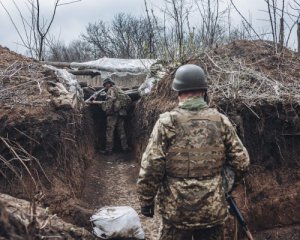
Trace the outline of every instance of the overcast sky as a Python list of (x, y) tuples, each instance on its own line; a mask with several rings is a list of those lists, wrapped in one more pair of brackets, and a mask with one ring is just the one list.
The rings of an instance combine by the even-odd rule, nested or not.
[[(128, 13), (138, 16), (145, 14), (144, 9), (144, 0), (80, 0), (82, 1), (67, 5), (61, 6), (57, 9), (57, 13), (51, 29), (51, 35), (55, 36), (55, 38), (65, 42), (66, 43), (77, 38), (80, 34), (85, 32), (85, 29), (89, 22), (93, 23), (99, 20), (103, 20), (109, 22), (116, 14), (121, 12)], [(247, 18), (251, 15), (253, 22), (257, 28), (265, 28), (266, 22), (259, 20), (268, 17), (261, 10), (265, 8), (265, 0), (235, 0), (236, 4), (240, 10)], [(1, 5), (0, 6), (0, 45), (9, 47), (10, 49), (18, 52), (22, 52), (22, 48), (18, 47), (19, 39), (13, 26)], [(53, 9), (54, 0), (40, 0), (42, 15), (49, 19), (50, 14)], [(13, 17), (15, 19), (20, 19), (11, 0), (0, 0), (6, 7)], [(152, 2), (154, 10), (159, 14), (158, 6), (164, 1), (160, 0), (148, 0), (150, 6)], [(27, 0), (14, 0), (19, 4), (20, 8), (23, 13), (27, 12), (25, 5), (21, 3)], [(240, 20), (236, 13), (232, 10), (234, 23), (240, 22)], [(61, 0), (61, 2), (69, 2), (73, 0)], [(224, 4), (230, 0), (223, 0)], [(16, 22), (20, 27), (20, 21)]]

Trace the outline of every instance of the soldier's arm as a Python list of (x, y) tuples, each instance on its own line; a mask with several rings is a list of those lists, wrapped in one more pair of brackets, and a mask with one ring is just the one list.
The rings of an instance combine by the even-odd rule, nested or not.
[(248, 169), (250, 162), (249, 155), (247, 150), (244, 146), (237, 134), (233, 126), (230, 122), (229, 120), (226, 116), (222, 115), (221, 117), (223, 125), (223, 141), (225, 146), (226, 162), (230, 167), (232, 167), (236, 174), (239, 176), (248, 170)]
[(167, 143), (172, 135), (173, 134), (173, 130), (165, 124), (164, 117), (160, 117), (160, 118), (156, 123), (153, 130), (146, 149), (144, 153), (142, 158), (140, 171), (138, 179), (138, 190), (140, 201), (142, 206), (149, 206), (154, 204), (154, 199), (156, 195), (158, 189), (161, 183), (165, 173), (165, 159), (166, 153)]

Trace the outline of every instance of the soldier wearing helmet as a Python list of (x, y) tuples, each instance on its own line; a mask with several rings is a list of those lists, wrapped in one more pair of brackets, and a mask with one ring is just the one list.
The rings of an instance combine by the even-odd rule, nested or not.
[(105, 155), (111, 155), (113, 148), (114, 133), (115, 129), (117, 129), (121, 142), (121, 147), (124, 152), (128, 152), (129, 150), (124, 126), (125, 118), (127, 114), (128, 105), (129, 105), (131, 101), (129, 96), (126, 95), (120, 88), (115, 85), (114, 81), (110, 78), (106, 78), (103, 82), (103, 85), (106, 90), (106, 96), (107, 100), (101, 104), (103, 109), (106, 114), (106, 144)]
[(157, 196), (158, 210), (162, 218), (162, 223), (160, 235), (160, 240), (203, 240), (222, 240), (224, 224), (228, 214), (224, 190), (223, 190), (221, 173), (224, 166), (228, 165), (239, 175), (247, 170), (249, 163), (248, 153), (236, 133), (234, 128), (227, 117), (213, 108), (209, 108), (207, 101), (207, 90), (208, 86), (205, 73), (199, 66), (188, 64), (178, 68), (173, 81), (172, 88), (178, 93), (179, 105), (171, 111), (161, 114), (155, 125), (142, 159), (138, 182), (138, 191), (141, 204), (141, 213), (148, 217), (153, 217), (156, 196)]

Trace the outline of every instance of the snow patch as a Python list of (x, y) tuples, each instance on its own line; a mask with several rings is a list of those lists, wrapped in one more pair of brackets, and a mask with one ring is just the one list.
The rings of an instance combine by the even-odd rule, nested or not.
[(99, 59), (94, 61), (90, 61), (81, 63), (73, 62), (71, 64), (71, 68), (88, 69), (98, 69), (98, 70), (110, 72), (139, 73), (147, 72), (150, 68), (150, 66), (156, 62), (156, 60), (152, 59), (128, 59), (108, 58), (101, 58)]
[(67, 88), (68, 92), (76, 94), (77, 96), (81, 96), (82, 95), (82, 91), (79, 85), (77, 80), (74, 75), (68, 72), (67, 70), (63, 69), (59, 69), (55, 67), (48, 65), (43, 65), (46, 67), (50, 69), (55, 71), (55, 73), (59, 79), (62, 79), (63, 81), (62, 83), (67, 86)]
[(150, 71), (147, 76), (145, 81), (139, 88), (140, 95), (148, 95), (151, 91), (154, 85), (163, 78), (166, 74), (166, 68), (162, 65), (164, 64), (156, 63), (155, 63), (150, 67)]
[(48, 91), (53, 92), (55, 92), (57, 96), (53, 101), (56, 107), (63, 107), (80, 108), (82, 107), (83, 99), (83, 91), (74, 75), (73, 75), (66, 70), (64, 69), (59, 69), (55, 67), (47, 65), (43, 66), (47, 68), (53, 70), (58, 78), (59, 82), (48, 81), (53, 86), (49, 87)]

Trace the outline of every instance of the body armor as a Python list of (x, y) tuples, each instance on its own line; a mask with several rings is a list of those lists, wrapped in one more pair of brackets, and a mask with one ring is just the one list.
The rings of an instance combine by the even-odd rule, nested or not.
[(221, 123), (221, 118), (218, 112), (213, 109), (206, 109), (200, 112), (192, 112), (181, 109), (177, 109), (171, 112), (171, 117), (176, 129), (176, 135), (172, 141), (166, 157), (166, 173), (168, 177), (183, 178), (210, 179), (220, 174), (225, 160), (224, 145), (222, 140)]

